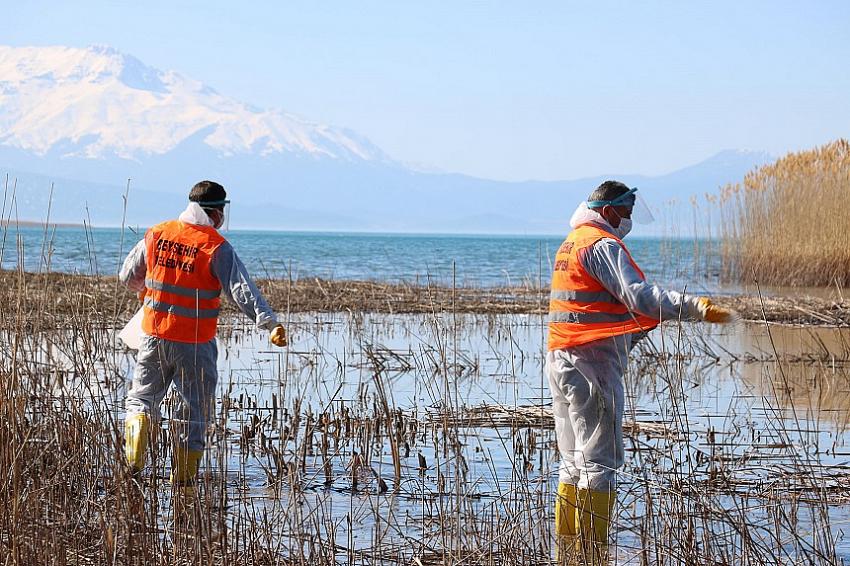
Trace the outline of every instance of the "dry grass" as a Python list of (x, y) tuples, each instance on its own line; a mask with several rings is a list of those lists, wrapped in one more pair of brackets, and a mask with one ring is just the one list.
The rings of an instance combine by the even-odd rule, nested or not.
[[(258, 280), (258, 284), (271, 306), (279, 312), (376, 312), (393, 314), (430, 313), (448, 310), (453, 307), (458, 313), (513, 314), (548, 312), (548, 290), (525, 287), (496, 288), (462, 287), (453, 289), (446, 286), (307, 278), (290, 281), (282, 280)], [(118, 314), (123, 318), (135, 312), (139, 305), (137, 296), (118, 283), (115, 277), (51, 273), (21, 273), (17, 271), (0, 270), (0, 303), (15, 304), (23, 293), (38, 293), (41, 297), (38, 308), (48, 305), (46, 315), (55, 314), (83, 313), (100, 319)], [(224, 312), (235, 313), (234, 307), (228, 301), (223, 301)], [(34, 304), (20, 306), (29, 312), (38, 307)], [(41, 315), (33, 318), (34, 323), (42, 319)]]
[[(497, 315), (520, 314), (547, 314), (549, 290), (526, 287), (496, 288), (452, 288), (443, 286), (363, 281), (328, 280), (310, 278), (290, 281), (274, 280), (259, 280), (258, 284), (274, 309), (279, 312), (365, 312), (395, 314), (425, 314), (445, 312)], [(55, 273), (37, 274), (0, 270), (0, 304), (16, 306), (14, 313), (8, 310), (0, 311), (0, 318), (11, 315), (30, 315), (28, 325), (34, 330), (53, 327), (70, 316), (91, 322), (109, 324), (113, 321), (126, 321), (139, 306), (137, 296), (120, 285), (114, 277), (98, 277)], [(717, 302), (733, 308), (740, 312), (745, 320), (823, 326), (850, 326), (850, 298), (827, 299), (815, 297), (766, 297), (741, 295), (717, 298)], [(235, 308), (226, 301), (223, 305), (224, 313), (235, 314)], [(39, 296), (38, 302), (22, 301), (21, 296)]]
[(730, 185), (723, 189), (721, 199), (722, 206), (721, 233), (723, 240), (723, 257), (727, 275), (739, 280), (786, 286), (830, 286), (847, 287), (850, 283), (850, 217), (846, 212), (850, 185), (850, 142), (841, 139), (813, 150), (790, 154), (770, 165), (761, 167), (747, 174), (742, 184)]
[[(34, 276), (5, 272), (0, 314), (0, 564), (45, 564), (258, 564), (552, 564), (552, 502), (556, 456), (547, 399), (538, 405), (470, 403), (462, 394), (474, 382), (492, 392), (500, 381), (516, 386), (540, 375), (543, 316), (455, 316), (458, 308), (489, 308), (512, 301), (493, 292), (326, 281), (264, 283), (275, 307), (317, 311), (361, 304), (385, 313), (419, 309), (416, 316), (366, 316), (360, 308), (347, 315), (305, 314), (291, 323), (299, 339), (289, 351), (264, 351), (266, 337), (237, 326), (222, 343), (223, 350), (241, 359), (240, 372), (222, 377), (203, 468), (200, 495), (186, 511), (173, 502), (167, 483), (170, 424), (165, 422), (150, 465), (141, 482), (127, 476), (122, 457), (122, 384), (128, 370), (126, 354), (113, 344), (111, 328), (135, 309), (138, 302), (112, 279), (65, 276)], [(627, 413), (629, 467), (622, 469), (623, 490), (615, 523), (621, 552), (640, 564), (836, 564), (839, 531), (829, 524), (830, 512), (847, 499), (847, 470), (812, 460), (818, 440), (784, 416), (785, 405), (769, 406), (768, 422), (734, 410), (717, 413), (715, 422), (730, 423), (723, 431), (698, 425), (685, 401), (696, 391), (691, 382), (716, 382), (715, 365), (745, 365), (695, 337), (657, 350), (642, 342), (628, 387), (655, 392), (662, 414)], [(846, 363), (809, 359), (798, 383), (786, 372), (792, 362), (777, 357), (752, 362), (769, 397), (794, 402), (811, 368), (832, 378), (832, 389), (811, 397), (817, 401), (847, 387)], [(523, 307), (532, 312), (543, 292), (529, 291)], [(415, 384), (413, 395), (397, 390), (404, 375)], [(345, 340), (337, 349), (327, 346), (334, 331)], [(741, 391), (741, 411), (750, 408), (750, 390)], [(337, 396), (335, 387), (348, 381), (351, 393)], [(258, 337), (259, 350), (237, 346)], [(309, 394), (327, 388), (321, 404)]]

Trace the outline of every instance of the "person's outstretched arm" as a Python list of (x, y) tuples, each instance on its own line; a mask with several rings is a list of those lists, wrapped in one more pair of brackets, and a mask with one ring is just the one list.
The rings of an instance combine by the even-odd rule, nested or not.
[(222, 295), (229, 299), (260, 328), (272, 330), (279, 324), (276, 315), (250, 277), (244, 265), (228, 242), (223, 242), (213, 255), (211, 266), (213, 274), (220, 282), (222, 289)]
[(613, 295), (632, 311), (660, 320), (680, 319), (687, 320), (703, 320), (699, 305), (699, 297), (688, 295), (659, 287), (642, 280), (630, 261), (627, 253), (617, 241), (606, 238), (597, 242), (578, 257), (586, 271)]

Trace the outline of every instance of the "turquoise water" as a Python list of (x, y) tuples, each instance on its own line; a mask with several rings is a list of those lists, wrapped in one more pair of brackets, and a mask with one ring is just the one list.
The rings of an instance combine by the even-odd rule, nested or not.
[[(315, 277), (364, 280), (452, 283), (453, 273), (458, 285), (490, 286), (532, 284), (548, 285), (552, 259), (564, 236), (449, 235), (244, 231), (230, 231), (224, 233), (254, 277)], [(2, 230), (2, 267), (12, 269), (22, 265), (29, 272), (45, 271), (108, 275), (115, 273), (127, 252), (143, 235), (128, 229), (107, 228), (87, 230), (81, 227), (9, 227)], [(718, 269), (695, 264), (693, 241), (637, 238), (626, 241), (631, 251), (650, 279), (681, 288), (686, 285), (693, 291), (715, 288)]]

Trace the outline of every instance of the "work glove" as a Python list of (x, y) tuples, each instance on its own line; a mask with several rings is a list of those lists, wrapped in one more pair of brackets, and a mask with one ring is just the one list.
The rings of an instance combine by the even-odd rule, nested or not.
[(277, 324), (272, 330), (270, 334), (270, 342), (274, 345), (279, 347), (283, 347), (287, 345), (287, 338), (285, 329), (282, 324)]
[(733, 322), (736, 314), (733, 310), (721, 307), (715, 304), (708, 297), (700, 297), (698, 300), (698, 309), (701, 316), (706, 322), (723, 324)]

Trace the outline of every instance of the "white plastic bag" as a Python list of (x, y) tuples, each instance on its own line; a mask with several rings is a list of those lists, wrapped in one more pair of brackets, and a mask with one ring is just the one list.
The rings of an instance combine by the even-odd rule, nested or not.
[(140, 308), (119, 333), (118, 336), (129, 349), (139, 350), (141, 339), (144, 334), (142, 328), (143, 308)]

